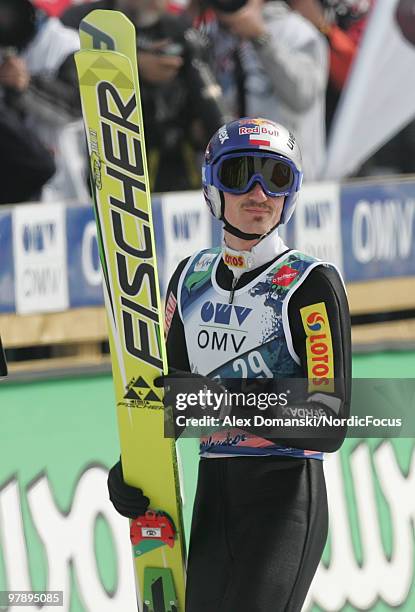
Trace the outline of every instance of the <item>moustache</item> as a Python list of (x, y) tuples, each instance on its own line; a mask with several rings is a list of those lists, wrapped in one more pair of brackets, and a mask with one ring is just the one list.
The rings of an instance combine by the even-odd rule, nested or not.
[(247, 208), (251, 208), (253, 207), (264, 210), (265, 211), (271, 211), (271, 207), (266, 205), (260, 204), (258, 204), (254, 202), (245, 202), (247, 203), (243, 203), (242, 206), (243, 209)]

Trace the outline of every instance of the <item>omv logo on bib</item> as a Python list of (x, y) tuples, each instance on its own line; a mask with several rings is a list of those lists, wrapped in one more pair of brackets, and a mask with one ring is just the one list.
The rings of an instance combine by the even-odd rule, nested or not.
[(214, 304), (210, 301), (207, 301), (202, 305), (200, 315), (203, 322), (207, 323), (212, 322), (223, 325), (236, 325), (240, 328), (244, 322), (252, 311), (252, 309), (250, 308), (228, 304), (218, 303)]

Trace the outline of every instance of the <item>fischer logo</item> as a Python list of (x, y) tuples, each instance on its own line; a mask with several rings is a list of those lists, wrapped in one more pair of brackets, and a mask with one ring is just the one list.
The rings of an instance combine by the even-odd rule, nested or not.
[(334, 376), (333, 351), (331, 333), (326, 309), (324, 301), (304, 308), (300, 310), (304, 329), (307, 336), (306, 343), (307, 362), (308, 366), (309, 392), (318, 389), (324, 384), (324, 390), (330, 392), (334, 391)]
[(284, 265), (275, 273), (272, 279), (272, 284), (275, 285), (286, 287), (290, 285), (298, 275), (299, 273), (298, 271), (288, 266)]
[[(120, 92), (111, 83), (103, 81), (98, 84), (97, 92), (101, 134), (104, 148), (103, 161), (106, 177), (110, 177), (116, 184), (116, 192), (122, 192), (119, 198), (107, 194), (108, 202), (103, 203), (104, 210), (109, 204), (111, 231), (116, 249), (116, 272), (117, 278), (112, 280), (118, 284), (121, 294), (113, 307), (120, 309), (122, 321), (123, 339), (126, 351), (132, 356), (162, 370), (163, 364), (160, 344), (151, 340), (160, 337), (160, 327), (157, 298), (157, 286), (155, 274), (152, 235), (149, 216), (145, 209), (148, 196), (144, 179), (143, 143), (139, 128), (130, 118), (138, 112), (135, 94), (130, 95), (124, 102)], [(149, 297), (149, 305), (139, 304), (132, 300), (145, 291)], [(110, 285), (107, 271), (103, 274), (108, 292), (111, 297)], [(110, 190), (103, 190), (97, 194), (100, 199)]]

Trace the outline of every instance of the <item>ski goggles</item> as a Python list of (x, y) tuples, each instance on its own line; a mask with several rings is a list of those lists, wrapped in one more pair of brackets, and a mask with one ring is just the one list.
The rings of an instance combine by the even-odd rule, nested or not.
[(219, 160), (210, 166), (204, 166), (203, 170), (204, 174), (203, 178), (205, 184), (210, 184), (225, 192), (236, 194), (242, 194), (248, 192), (257, 181), (268, 196), (288, 195), (300, 189), (302, 174), (291, 160), (277, 154), (270, 153), (265, 155), (261, 152), (244, 152), (242, 153), (231, 153), (223, 155)]

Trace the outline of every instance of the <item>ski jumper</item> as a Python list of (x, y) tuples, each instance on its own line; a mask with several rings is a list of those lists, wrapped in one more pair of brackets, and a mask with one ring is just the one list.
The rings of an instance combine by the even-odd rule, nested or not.
[[(193, 515), (188, 571), (186, 612), (300, 612), (303, 603), (322, 554), (327, 534), (327, 500), (322, 462), (323, 452), (337, 449), (343, 440), (268, 440), (250, 432), (231, 429), (202, 438), (198, 485)], [(233, 273), (224, 260), (228, 256), (219, 249), (205, 250), (180, 263), (169, 284), (166, 303), (167, 351), (170, 366), (212, 377), (230, 378), (235, 377), (316, 378), (316, 392), (312, 402), (328, 413), (347, 417), (349, 408), (351, 360), (350, 324), (344, 287), (336, 268), (296, 251), (289, 250), (274, 232), (260, 243), (261, 252), (250, 270), (248, 265), (235, 286)], [(316, 326), (326, 331), (328, 372), (320, 368), (327, 379), (341, 379), (346, 382), (334, 393), (317, 376), (310, 346), (310, 335), (316, 331)]]

